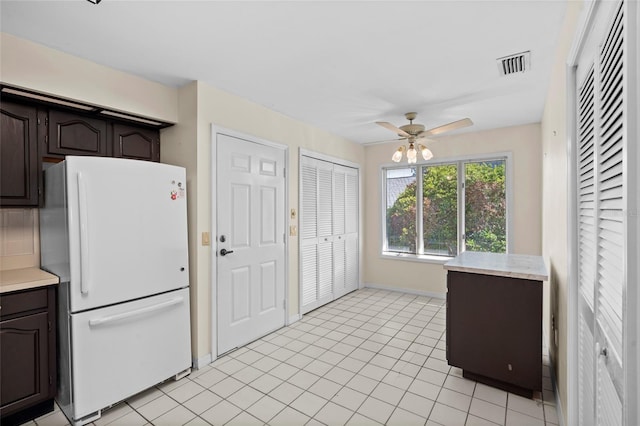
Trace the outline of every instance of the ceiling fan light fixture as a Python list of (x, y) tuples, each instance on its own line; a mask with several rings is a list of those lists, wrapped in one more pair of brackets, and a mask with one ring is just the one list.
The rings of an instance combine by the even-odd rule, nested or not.
[(413, 145), (414, 144), (410, 144), (409, 148), (407, 151), (407, 159), (409, 164), (415, 164), (417, 160), (417, 152)]
[(422, 156), (425, 161), (430, 160), (432, 157), (433, 159), (433, 153), (425, 146), (421, 144), (420, 143), (419, 147)]
[(405, 147), (404, 146), (400, 146), (394, 153), (392, 157), (392, 161), (396, 162), (400, 162), (400, 161), (402, 158), (403, 153), (405, 149)]
[(408, 140), (409, 144), (408, 149), (401, 145), (392, 156), (392, 161), (396, 162), (400, 162), (404, 151), (406, 150), (408, 164), (415, 164), (417, 160), (418, 149), (426, 162), (434, 157), (433, 153), (425, 146), (419, 143), (416, 151), (415, 142), (430, 141), (427, 137), (455, 130), (472, 125), (474, 123), (468, 118), (466, 118), (433, 128), (426, 130), (424, 125), (420, 124), (414, 124), (413, 121), (417, 116), (417, 112), (409, 112), (405, 114), (406, 119), (409, 120), (409, 124), (397, 127), (388, 122), (379, 121), (375, 122), (380, 126), (392, 131), (402, 138), (399, 140)]

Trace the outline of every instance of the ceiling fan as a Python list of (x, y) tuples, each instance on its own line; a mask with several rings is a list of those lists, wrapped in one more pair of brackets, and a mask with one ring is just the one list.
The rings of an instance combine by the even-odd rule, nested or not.
[[(414, 124), (413, 121), (417, 116), (417, 112), (407, 112), (405, 116), (409, 123), (399, 127), (387, 122), (375, 122), (379, 125), (396, 133), (401, 138), (396, 140), (403, 140), (405, 139), (409, 141), (409, 145), (408, 149), (401, 145), (392, 156), (393, 162), (399, 162), (402, 158), (403, 153), (406, 149), (408, 163), (416, 163), (417, 159), (417, 151), (414, 145), (422, 139), (427, 141), (426, 137), (436, 135), (461, 128), (473, 125), (473, 122), (468, 118), (466, 118), (433, 128), (426, 130), (424, 125), (420, 124)], [(422, 144), (418, 143), (418, 149), (420, 150), (424, 160), (428, 160), (432, 158), (433, 154), (427, 147)]]

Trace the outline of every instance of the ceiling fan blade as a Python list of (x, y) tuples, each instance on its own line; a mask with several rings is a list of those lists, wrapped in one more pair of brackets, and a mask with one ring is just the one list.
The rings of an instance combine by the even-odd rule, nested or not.
[(363, 143), (363, 145), (370, 145), (386, 143), (397, 142), (404, 141), (408, 139), (404, 137), (403, 138), (393, 139), (389, 140), (389, 139)]
[(399, 128), (390, 123), (386, 122), (377, 122), (375, 123), (387, 129), (392, 131), (400, 136), (406, 137), (407, 138), (412, 136), (400, 128)]
[(467, 127), (473, 125), (473, 122), (468, 118), (459, 120), (441, 126), (426, 130), (420, 133), (419, 136), (431, 136), (454, 130), (461, 128)]

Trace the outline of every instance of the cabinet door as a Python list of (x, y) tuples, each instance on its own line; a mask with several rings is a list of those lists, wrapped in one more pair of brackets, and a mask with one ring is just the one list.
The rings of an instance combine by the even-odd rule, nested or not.
[(160, 145), (159, 138), (159, 131), (154, 129), (149, 129), (141, 128), (120, 124), (113, 124), (113, 156), (118, 157), (159, 162), (159, 149)]
[(38, 162), (36, 129), (37, 129), (36, 107), (6, 102), (1, 102), (0, 107), (1, 114), (0, 131), (0, 206), (38, 206)]
[(0, 347), (0, 413), (4, 416), (41, 402), (49, 398), (48, 315), (47, 311), (35, 314), (0, 322), (0, 336), (2, 343)]
[(465, 374), (481, 375), (485, 378), (473, 378), (487, 384), (486, 378), (494, 386), (523, 395), (522, 390), (542, 390), (542, 282), (506, 277), (448, 271), (447, 276), (447, 316), (446, 323), (447, 360), (450, 365), (462, 368)]
[(49, 128), (47, 150), (47, 154), (57, 158), (67, 155), (111, 156), (111, 150), (108, 144), (107, 125), (106, 121), (62, 111), (49, 110)]

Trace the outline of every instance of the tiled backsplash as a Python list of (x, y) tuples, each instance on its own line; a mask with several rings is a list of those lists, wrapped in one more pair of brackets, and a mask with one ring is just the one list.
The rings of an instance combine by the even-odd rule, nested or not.
[(4, 208), (0, 210), (0, 270), (15, 269), (39, 266), (39, 244), (38, 209), (6, 209)]

